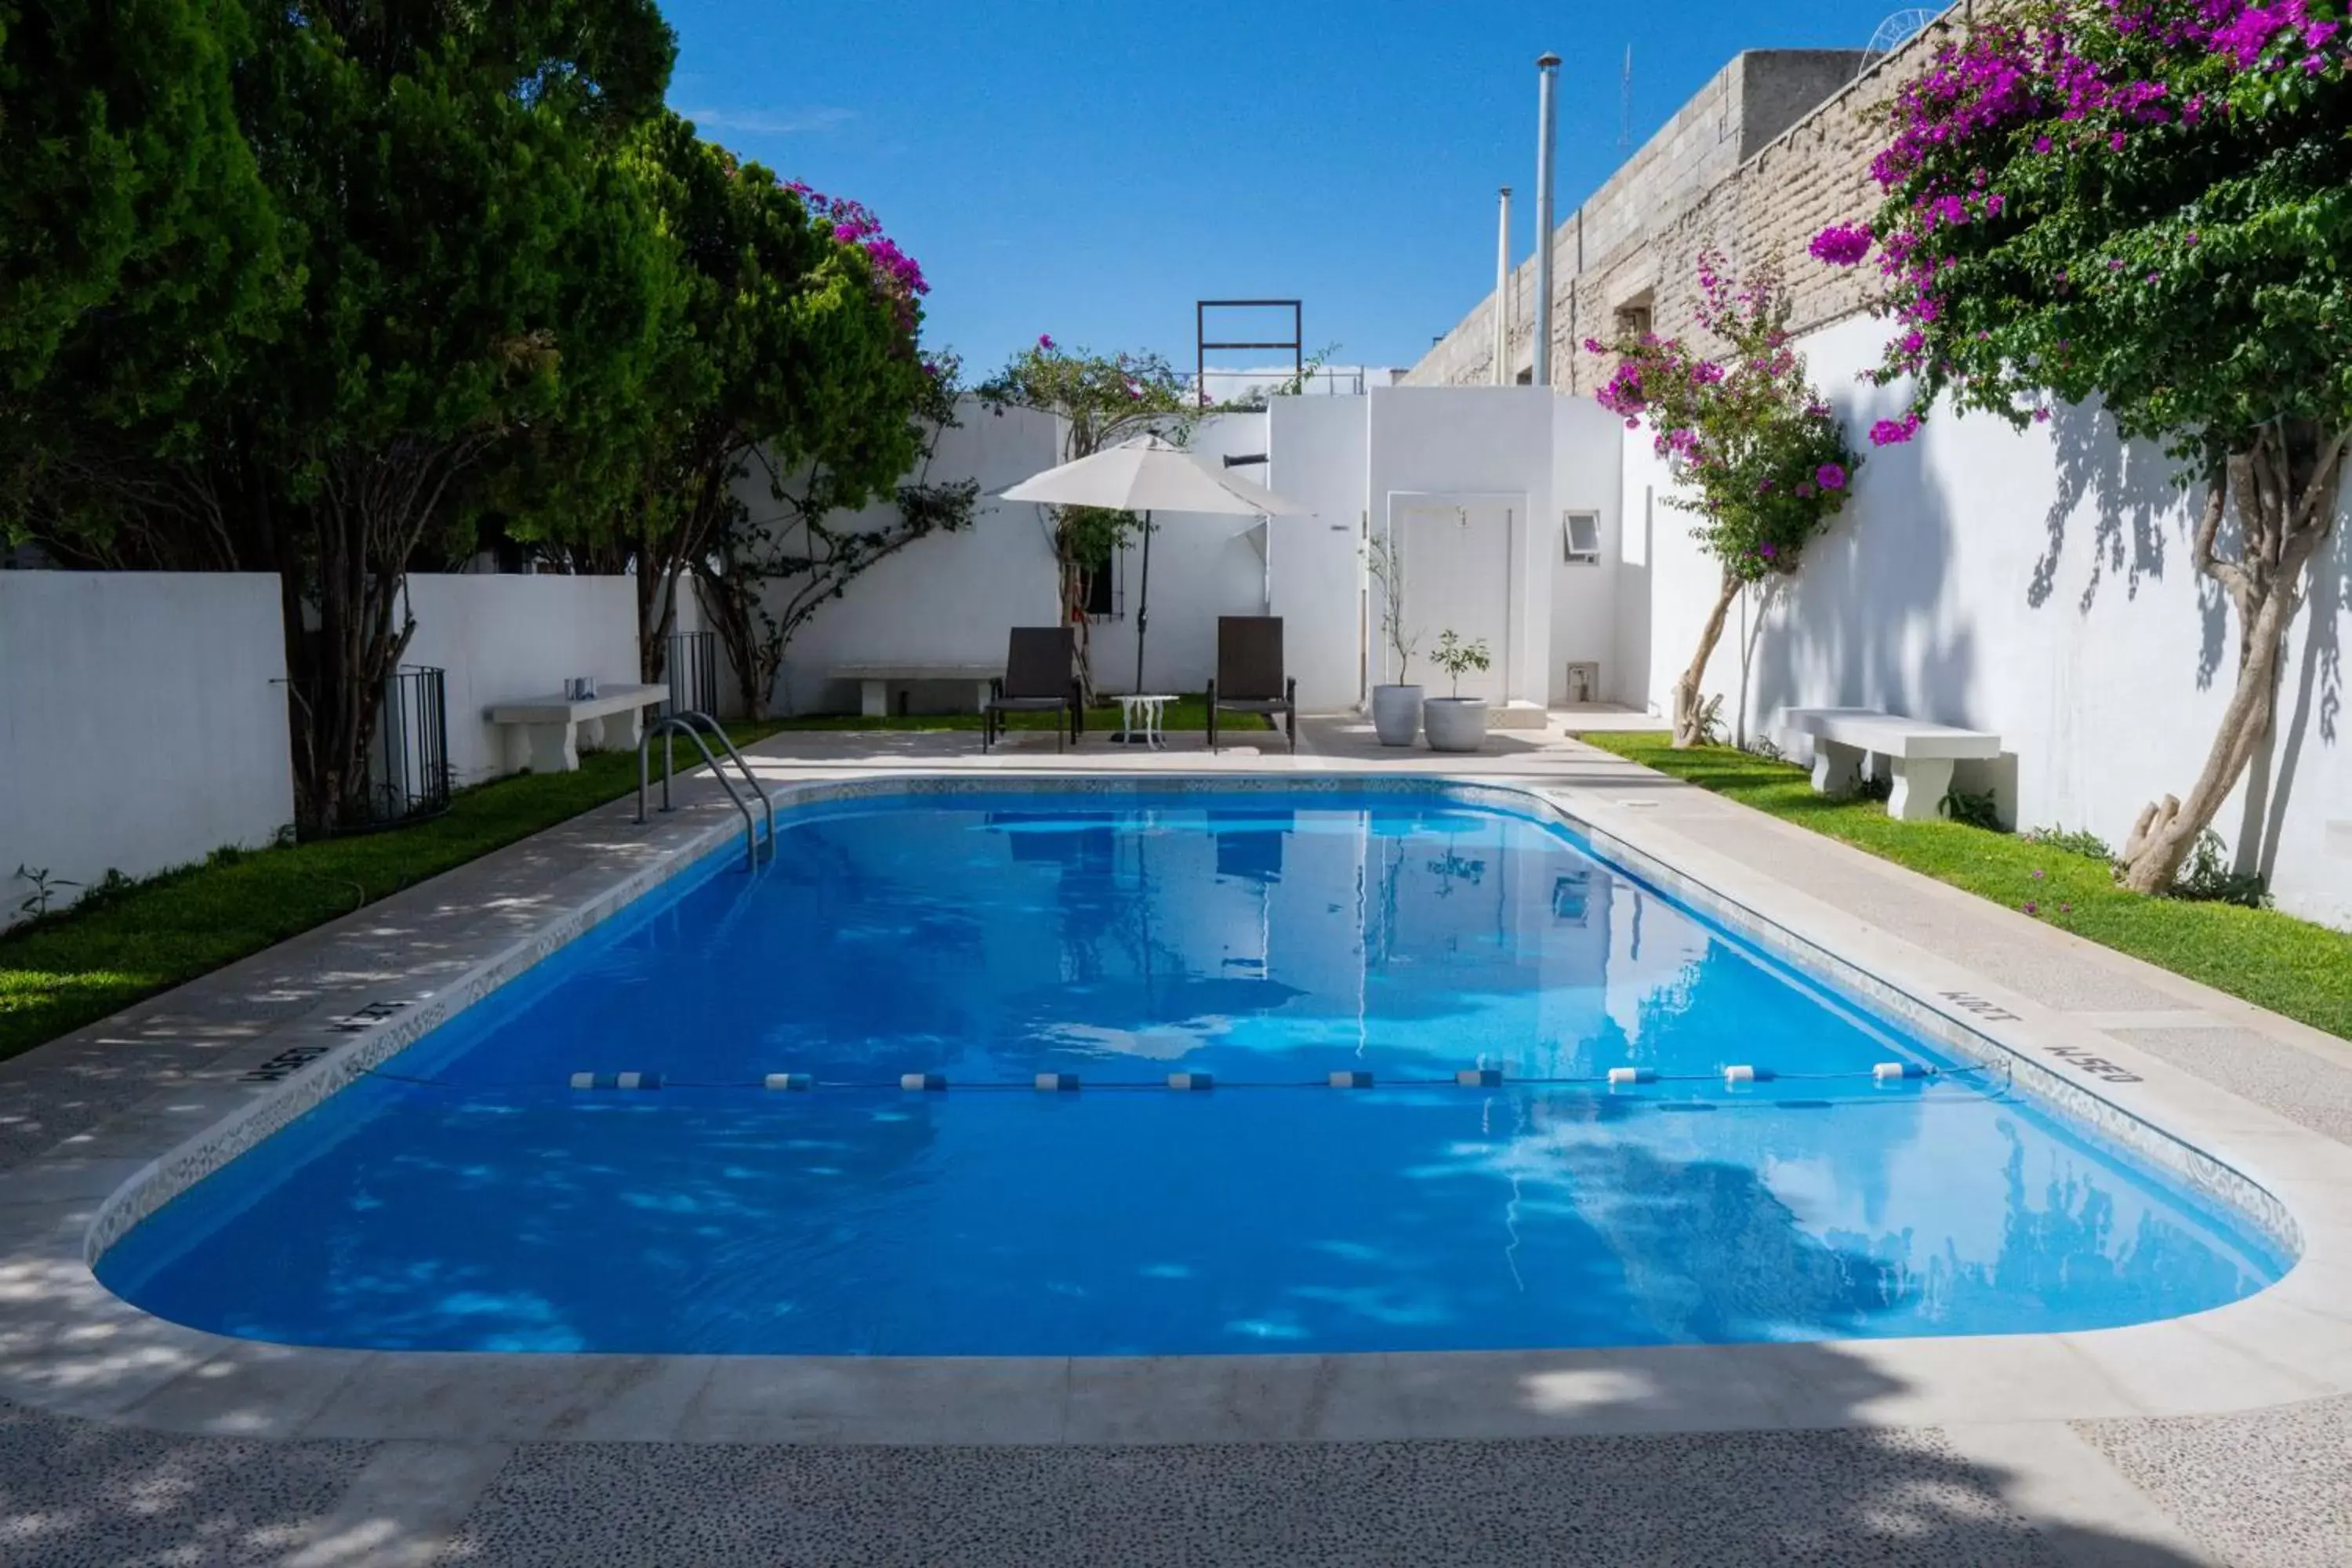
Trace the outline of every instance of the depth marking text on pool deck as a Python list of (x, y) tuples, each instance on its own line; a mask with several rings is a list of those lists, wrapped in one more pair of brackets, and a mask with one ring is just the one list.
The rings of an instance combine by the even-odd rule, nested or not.
[[(2109, 1084), (2135, 1084), (2146, 1081), (2141, 1076), (2097, 1054), (2075, 1047), (2060, 1045), (2038, 1047), (2042, 1051)], [(1946, 990), (1937, 994), (1981, 1018), (1992, 1022), (2023, 1022), (2021, 1016), (1968, 992)]]

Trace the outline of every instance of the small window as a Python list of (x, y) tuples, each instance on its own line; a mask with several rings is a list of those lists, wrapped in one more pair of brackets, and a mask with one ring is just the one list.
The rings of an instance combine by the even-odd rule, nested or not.
[(1621, 338), (1640, 338), (1653, 331), (1654, 313), (1654, 290), (1645, 289), (1638, 295), (1619, 304), (1613, 310), (1613, 324), (1616, 334)]
[(1591, 511), (1568, 511), (1563, 514), (1564, 561), (1570, 563), (1598, 564), (1601, 558), (1598, 513)]
[(1122, 612), (1121, 571), (1123, 564), (1123, 552), (1116, 552), (1089, 574), (1085, 612), (1090, 619), (1103, 620), (1118, 618)]

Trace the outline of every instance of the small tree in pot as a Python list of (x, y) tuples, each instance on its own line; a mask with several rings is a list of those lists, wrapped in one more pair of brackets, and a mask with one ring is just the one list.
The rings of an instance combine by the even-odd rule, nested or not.
[(1493, 661), (1485, 640), (1465, 641), (1450, 628), (1442, 634), (1432, 661), (1451, 679), (1451, 696), (1426, 701), (1423, 713), (1430, 747), (1433, 751), (1466, 752), (1479, 750), (1486, 737), (1487, 708), (1485, 699), (1461, 697), (1458, 684), (1465, 674), (1487, 672)]
[(1409, 746), (1422, 727), (1423, 689), (1405, 681), (1411, 659), (1418, 648), (1419, 636), (1405, 626), (1402, 566), (1391, 540), (1375, 538), (1369, 544), (1370, 574), (1381, 587), (1380, 623), (1382, 637), (1395, 655), (1394, 682), (1374, 686), (1371, 698), (1373, 723), (1380, 743), (1389, 746)]

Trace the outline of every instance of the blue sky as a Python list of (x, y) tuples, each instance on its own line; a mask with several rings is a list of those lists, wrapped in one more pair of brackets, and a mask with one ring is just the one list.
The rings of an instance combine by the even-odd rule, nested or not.
[(1616, 165), (1625, 47), (1633, 47), (1633, 141), (1637, 145), (1741, 47), (1862, 46), (1891, 8), (1889, 0), (1589, 6), (1509, 0), (835, 0), (821, 5), (751, 0), (664, 0), (682, 46), (669, 100), (712, 138), (825, 191), (863, 199), (924, 268), (932, 285), (926, 337), (962, 352), (975, 379), (1040, 333), (1099, 349), (1157, 349), (1189, 366), (1197, 297), (1303, 296), (1309, 350), (1337, 342), (1337, 363), (1409, 363), (1479, 299), (1493, 278), (1495, 188), (1515, 186), (1515, 254), (1534, 245), (1535, 57), (1548, 47), (1562, 55), (1558, 203), (1564, 216)]

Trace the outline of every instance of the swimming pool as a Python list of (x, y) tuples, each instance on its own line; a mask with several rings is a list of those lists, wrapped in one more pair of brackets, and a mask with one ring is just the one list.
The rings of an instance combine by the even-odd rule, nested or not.
[[(785, 813), (772, 862), (751, 875), (726, 851), (532, 970), (158, 1210), (97, 1260), (106, 1285), (158, 1316), (225, 1333), (300, 1344), (467, 1350), (908, 1355), (1055, 1355), (1537, 1348), (2063, 1331), (2147, 1321), (2228, 1303), (2278, 1279), (2288, 1259), (2244, 1220), (2018, 1093), (2000, 1071), (1940, 1050), (1614, 867), (1549, 816), (1436, 788), (1194, 789), (1160, 793), (1007, 789), (868, 795)], [(659, 1075), (659, 1089), (571, 1088), (625, 1073)], [(1034, 1089), (1039, 1072), (1074, 1075), (1075, 1093)], [(939, 1074), (945, 1089), (901, 1089), (908, 1072)], [(1167, 1087), (1184, 1073), (1212, 1078), (1207, 1093)]]

